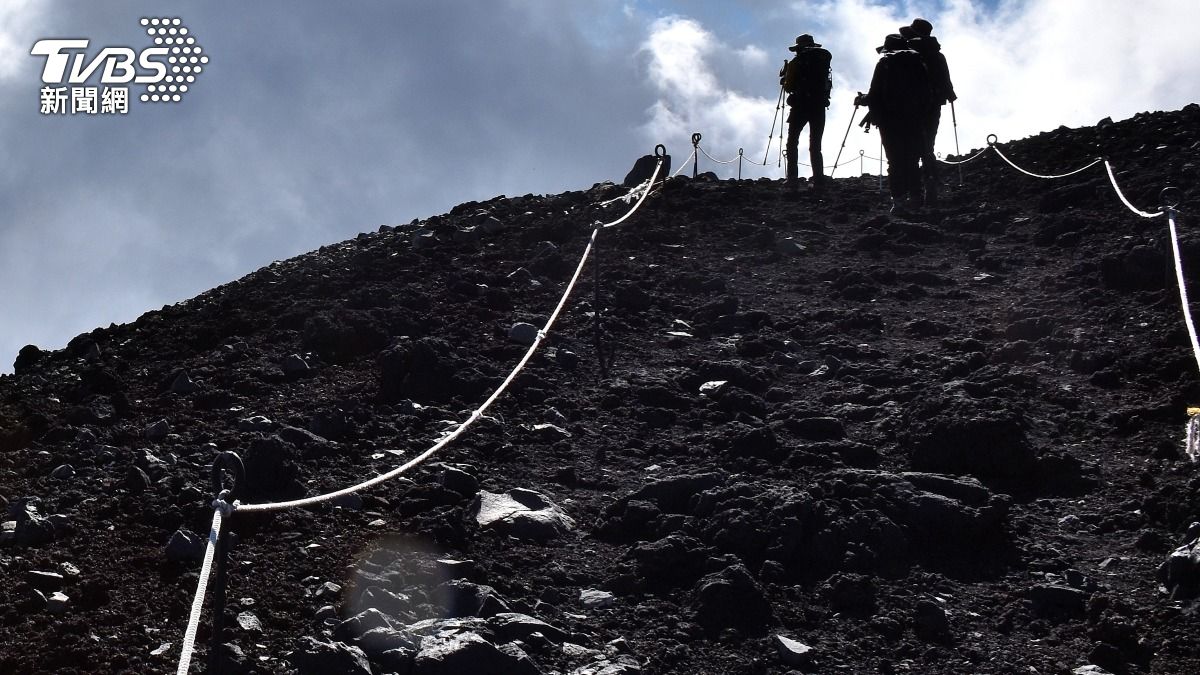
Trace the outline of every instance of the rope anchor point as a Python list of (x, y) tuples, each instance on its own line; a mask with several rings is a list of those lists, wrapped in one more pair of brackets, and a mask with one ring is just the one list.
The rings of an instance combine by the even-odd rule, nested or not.
[(1161, 210), (1175, 210), (1178, 206), (1180, 199), (1180, 193), (1179, 189), (1173, 186), (1165, 186), (1160, 192), (1160, 198)]
[(694, 147), (698, 145), (702, 138), (702, 133), (696, 132), (691, 135), (691, 141)]
[(654, 156), (660, 158), (664, 157), (666, 154), (666, 149), (664, 145), (660, 143), (655, 146), (654, 151)]
[[(245, 472), (244, 463), (236, 453), (226, 450), (215, 457), (212, 464), (212, 485), (214, 494), (218, 495), (216, 500), (229, 506), (231, 512), (236, 499), (240, 496), (241, 488), (245, 481)], [(232, 484), (227, 488), (223, 485), (226, 471), (232, 474)]]
[(986, 137), (986, 141), (989, 146), (993, 146), (998, 142), (998, 138), (996, 134), (992, 133)]

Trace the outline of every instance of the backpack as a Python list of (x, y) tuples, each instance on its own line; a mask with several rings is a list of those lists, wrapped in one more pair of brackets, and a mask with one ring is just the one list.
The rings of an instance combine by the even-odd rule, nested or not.
[(933, 94), (930, 79), (923, 60), (914, 50), (900, 50), (884, 54), (878, 63), (869, 94), (871, 111), (877, 123), (888, 121), (919, 119), (932, 107)]
[(794, 58), (785, 65), (781, 83), (785, 91), (789, 94), (788, 101), (790, 105), (819, 102), (823, 105), (828, 106), (832, 87), (831, 64), (831, 55), (829, 51), (818, 47), (800, 49)]

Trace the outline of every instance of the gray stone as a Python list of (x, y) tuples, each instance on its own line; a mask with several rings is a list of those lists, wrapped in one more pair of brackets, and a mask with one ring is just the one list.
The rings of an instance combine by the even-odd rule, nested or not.
[(178, 394), (185, 395), (193, 393), (199, 389), (195, 382), (191, 378), (187, 371), (181, 371), (174, 379), (170, 387), (170, 392)]
[(248, 633), (263, 633), (263, 628), (260, 621), (255, 614), (248, 612), (242, 612), (237, 615), (236, 620), (241, 629)]
[(39, 516), (35, 509), (31, 512), (26, 512), (26, 518), (17, 517), (15, 529), (15, 540), (18, 545), (25, 546), (36, 546), (52, 542), (55, 538), (56, 532), (53, 522), (48, 518)]
[(916, 605), (913, 618), (914, 633), (923, 640), (938, 641), (945, 639), (949, 635), (950, 627), (948, 617), (943, 607), (935, 601), (929, 600), (920, 600)]
[(549, 443), (571, 438), (572, 434), (563, 428), (557, 425), (548, 423), (541, 423), (539, 424), (534, 424), (531, 429), (535, 438), (540, 441)]
[(696, 621), (707, 630), (714, 632), (727, 627), (753, 630), (767, 625), (774, 621), (773, 611), (762, 590), (744, 566), (739, 563), (729, 566), (720, 572), (703, 577), (696, 586), (695, 599)]
[(775, 635), (773, 640), (779, 657), (784, 664), (791, 667), (804, 668), (812, 665), (813, 657), (813, 648), (805, 644), (782, 635)]
[(16, 541), (17, 520), (10, 520), (0, 523), (0, 546), (10, 545)]
[(151, 442), (157, 442), (165, 439), (171, 430), (170, 424), (165, 419), (161, 419), (146, 427), (144, 431), (144, 435), (147, 440)]
[(492, 673), (496, 675), (535, 675), (538, 671), (527, 657), (504, 651), (474, 632), (453, 634), (441, 633), (421, 639), (420, 649), (413, 662), (412, 675), (460, 675), (466, 673)]
[(168, 541), (166, 548), (166, 556), (170, 561), (188, 563), (203, 560), (207, 541), (192, 533), (182, 530), (177, 530)]
[(439, 559), (434, 562), (443, 577), (451, 580), (458, 579), (470, 579), (474, 577), (478, 574), (478, 565), (472, 560)]
[(333, 506), (354, 511), (358, 511), (362, 509), (364, 505), (363, 498), (354, 493), (350, 493), (333, 498), (329, 503)]
[(137, 466), (130, 464), (126, 471), (126, 474), (122, 483), (126, 490), (133, 494), (139, 494), (146, 491), (151, 486), (152, 482), (147, 473)]
[(365, 653), (361, 649), (338, 642), (325, 642), (310, 636), (304, 636), (297, 640), (295, 649), (288, 657), (292, 665), (302, 673), (335, 673), (339, 675), (371, 675), (370, 665)]
[(519, 539), (546, 540), (559, 536), (574, 529), (575, 522), (545, 496), (531, 490), (517, 488), (503, 495), (481, 490), (471, 506), (479, 527), (496, 529)]
[(238, 430), (245, 432), (269, 432), (275, 427), (275, 423), (268, 418), (262, 415), (256, 415), (238, 421)]
[(532, 345), (538, 337), (539, 329), (535, 326), (525, 322), (517, 322), (510, 328), (508, 336), (511, 341), (524, 345)]
[(439, 477), (439, 481), (444, 488), (468, 498), (474, 497), (479, 492), (479, 481), (472, 472), (461, 466), (447, 465), (442, 466), (442, 471)]
[(1060, 614), (1081, 615), (1085, 610), (1088, 597), (1086, 592), (1072, 587), (1058, 584), (1038, 584), (1027, 590), (1026, 595), (1032, 603), (1035, 613), (1056, 615)]
[(534, 617), (525, 614), (508, 612), (495, 615), (487, 620), (487, 624), (495, 636), (498, 642), (510, 642), (516, 640), (528, 640), (532, 634), (539, 633), (547, 639), (556, 644), (560, 644), (570, 639), (570, 635), (565, 631)]
[(602, 659), (588, 665), (580, 667), (570, 671), (569, 675), (641, 675), (642, 671), (640, 664), (632, 657), (628, 655), (620, 655), (610, 659)]
[(437, 587), (434, 597), (435, 601), (442, 606), (448, 617), (488, 617), (512, 611), (507, 603), (499, 593), (491, 586), (473, 583), (462, 579), (452, 579)]
[(330, 600), (335, 598), (342, 592), (342, 586), (336, 583), (327, 581), (321, 584), (313, 593), (313, 597), (317, 599), (323, 599)]
[(64, 577), (59, 573), (31, 570), (25, 573), (25, 580), (33, 587), (44, 592), (51, 592), (61, 590), (64, 585)]
[(19, 596), (16, 601), (16, 607), (19, 611), (30, 614), (44, 611), (47, 606), (47, 597), (40, 591), (31, 587), (27, 587)]
[(703, 383), (699, 388), (700, 395), (708, 397), (712, 397), (718, 395), (728, 386), (728, 380), (714, 380)]
[(47, 598), (46, 611), (52, 614), (59, 614), (64, 613), (70, 608), (70, 597), (59, 591), (55, 591)]
[(1081, 666), (1071, 671), (1073, 675), (1114, 675), (1109, 671), (1104, 669), (1099, 666), (1089, 664), (1087, 665)]
[(55, 479), (62, 480), (69, 479), (75, 475), (75, 469), (69, 464), (64, 464), (57, 467), (51, 472), (50, 477)]
[(611, 607), (615, 604), (616, 600), (615, 596), (610, 592), (594, 589), (585, 589), (580, 592), (579, 601), (585, 607), (594, 609)]
[(347, 642), (355, 641), (360, 637), (373, 630), (381, 628), (390, 629), (396, 627), (391, 619), (377, 608), (369, 608), (337, 624), (333, 631), (333, 635), (336, 639)]
[(280, 367), (284, 375), (289, 376), (296, 376), (305, 374), (309, 372), (311, 368), (307, 361), (297, 354), (291, 354), (284, 359)]

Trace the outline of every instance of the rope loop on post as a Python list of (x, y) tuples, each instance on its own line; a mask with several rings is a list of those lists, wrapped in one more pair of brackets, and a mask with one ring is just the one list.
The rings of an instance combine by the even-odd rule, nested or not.
[(998, 138), (996, 134), (992, 133), (986, 137), (986, 141), (989, 146), (994, 146), (998, 143)]
[(1180, 198), (1180, 193), (1179, 189), (1173, 186), (1166, 186), (1160, 192), (1160, 210), (1164, 210), (1169, 211), (1177, 209)]
[(702, 133), (696, 132), (691, 135), (691, 141), (694, 147), (698, 146), (702, 138)]
[(660, 158), (664, 157), (666, 154), (666, 150), (665, 145), (659, 143), (654, 147), (654, 151), (653, 153), (655, 157)]
[[(244, 464), (237, 454), (228, 450), (217, 455), (212, 464), (211, 480), (214, 494), (218, 494), (218, 499), (232, 505), (240, 495), (242, 486), (245, 481), (245, 471)], [(228, 489), (224, 484), (224, 474), (228, 470), (233, 476), (233, 481)]]

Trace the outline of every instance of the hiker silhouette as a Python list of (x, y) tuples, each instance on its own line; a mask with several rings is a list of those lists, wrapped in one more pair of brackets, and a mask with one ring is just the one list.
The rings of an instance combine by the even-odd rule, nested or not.
[(874, 70), (869, 90), (855, 98), (856, 105), (866, 105), (870, 110), (861, 125), (869, 129), (872, 124), (878, 127), (888, 161), (889, 186), (893, 202), (893, 211), (903, 211), (923, 204), (923, 189), (919, 162), (926, 146), (925, 128), (932, 99), (930, 79), (920, 55), (910, 47), (907, 40), (899, 34), (889, 34), (877, 50), (881, 55)]
[(831, 54), (815, 41), (812, 35), (802, 34), (796, 38), (795, 44), (787, 48), (796, 55), (786, 62), (780, 73), (780, 82), (787, 95), (786, 103), (789, 107), (786, 152), (786, 187), (790, 190), (798, 190), (798, 146), (799, 136), (805, 125), (809, 127), (809, 151), (812, 168), (812, 189), (821, 189), (825, 183), (821, 146), (825, 122), (825, 111), (830, 102), (831, 80)]
[(921, 156), (921, 165), (924, 181), (924, 191), (925, 204), (936, 203), (938, 196), (938, 164), (934, 149), (936, 138), (940, 124), (941, 110), (945, 104), (954, 102), (957, 98), (950, 76), (946, 58), (936, 37), (932, 36), (932, 24), (925, 19), (917, 18), (908, 26), (901, 27), (900, 34), (909, 39), (909, 44), (921, 57), (929, 76), (931, 91), (931, 105), (924, 120), (924, 146)]

